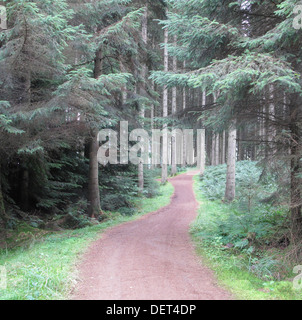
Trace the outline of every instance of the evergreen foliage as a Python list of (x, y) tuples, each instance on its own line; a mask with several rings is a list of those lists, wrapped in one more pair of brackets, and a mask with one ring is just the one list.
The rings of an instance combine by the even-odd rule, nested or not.
[(177, 44), (168, 46), (170, 55), (186, 62), (187, 69), (176, 72), (153, 71), (151, 78), (158, 84), (162, 86), (197, 89), (207, 94), (206, 104), (190, 106), (187, 111), (195, 115), (213, 136), (227, 131), (231, 122), (236, 121), (240, 135), (249, 126), (249, 132), (238, 138), (237, 146), (241, 148), (245, 142), (250, 142), (253, 149), (253, 158), (264, 162), (266, 171), (281, 165), (287, 167), (290, 173), (286, 174), (288, 183), (286, 191), (283, 184), (279, 184), (279, 190), (285, 191), (290, 198), (292, 225), (295, 241), (301, 238), (302, 223), (301, 176), (301, 74), (301, 33), (293, 28), (294, 8), (300, 1), (223, 1), (198, 0), (186, 1), (173, 1), (169, 2), (169, 19), (160, 22), (172, 34), (177, 36)]
[[(8, 29), (1, 32), (0, 53), (0, 97), (1, 187), (1, 218), (6, 217), (8, 211), (10, 217), (20, 217), (22, 211), (38, 214), (45, 218), (49, 215), (68, 213), (73, 204), (88, 198), (89, 188), (89, 155), (88, 148), (89, 140), (94, 131), (110, 127), (116, 130), (120, 119), (130, 120), (135, 126), (140, 122), (135, 113), (144, 105), (156, 104), (157, 93), (150, 88), (143, 96), (134, 89), (142, 80), (138, 71), (145, 62), (145, 51), (151, 60), (159, 60), (151, 45), (148, 49), (141, 39), (141, 20), (146, 4), (127, 0), (95, 1), (70, 1), (64, 0), (52, 1), (36, 0), (30, 1), (12, 0), (5, 3), (8, 15)], [(138, 195), (136, 169), (130, 166), (115, 170), (111, 168), (99, 168), (101, 201), (103, 210), (119, 210), (123, 207), (131, 214), (134, 210), (134, 200)], [(153, 186), (152, 178), (146, 173), (146, 196), (155, 195), (157, 187)], [(160, 17), (162, 3), (152, 2), (152, 15)], [(121, 96), (126, 90), (127, 96), (126, 105), (121, 105)]]
[[(128, 120), (131, 127), (143, 127), (148, 130), (165, 127), (189, 127), (206, 129), (207, 151), (208, 161), (213, 165), (226, 162), (227, 136), (235, 122), (237, 134), (237, 160), (257, 160), (263, 165), (262, 170), (253, 168), (262, 179), (269, 179), (275, 172), (277, 192), (291, 209), (291, 229), (294, 241), (301, 239), (302, 230), (301, 171), (301, 63), (301, 33), (293, 28), (294, 8), (298, 0), (259, 1), (177, 0), (158, 1), (126, 0), (95, 1), (61, 0), (52, 1), (38, 0), (5, 0), (8, 14), (8, 29), (1, 31), (0, 44), (0, 181), (0, 207), (2, 220), (7, 220), (7, 214), (38, 211), (45, 216), (67, 212), (72, 204), (84, 200), (94, 208), (90, 215), (94, 216), (103, 210), (121, 210), (126, 214), (132, 213), (136, 196), (156, 194), (156, 185), (152, 181), (158, 167), (153, 171), (138, 169), (132, 166), (98, 167), (92, 147), (97, 148), (96, 134), (99, 129), (110, 128), (117, 130), (119, 120)], [(224, 174), (219, 175), (219, 183), (208, 187), (212, 197), (223, 199)], [(170, 103), (167, 108), (168, 117), (160, 110), (163, 88)], [(243, 186), (240, 180), (241, 173), (239, 165), (237, 179), (237, 198), (242, 197)], [(163, 72), (163, 50), (166, 45), (169, 55)], [(164, 30), (168, 30), (168, 43), (164, 44)], [(258, 191), (257, 184), (246, 189)], [(244, 202), (241, 206), (249, 208), (252, 203)], [(144, 177), (144, 189), (136, 186), (141, 183)], [(242, 182), (250, 181), (247, 175)], [(273, 195), (268, 201), (276, 201)]]

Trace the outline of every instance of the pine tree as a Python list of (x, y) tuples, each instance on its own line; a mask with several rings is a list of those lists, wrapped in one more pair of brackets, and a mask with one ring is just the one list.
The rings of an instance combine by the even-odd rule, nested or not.
[[(132, 63), (136, 63), (134, 55), (139, 51), (139, 44), (136, 39), (137, 34), (140, 27), (140, 21), (143, 9), (133, 10), (125, 6), (124, 1), (116, 1), (109, 6), (103, 2), (95, 4), (85, 4), (85, 17), (90, 11), (99, 12), (101, 17), (103, 12), (104, 20), (98, 20), (96, 23), (97, 32), (92, 35), (93, 41), (90, 38), (88, 45), (94, 48), (95, 53), (93, 74), (96, 84), (102, 84), (105, 91), (100, 93), (103, 97), (102, 102), (100, 104), (97, 90), (90, 90), (92, 94), (93, 99), (91, 107), (92, 111), (90, 120), (90, 134), (89, 143), (90, 147), (89, 158), (90, 162), (89, 179), (89, 216), (99, 216), (100, 210), (99, 171), (97, 157), (97, 153), (99, 145), (97, 139), (98, 130), (116, 120), (112, 118), (105, 118), (101, 110), (106, 113), (105, 109), (111, 108), (110, 103), (113, 104), (116, 99), (115, 91), (123, 92), (124, 88), (130, 74), (120, 73), (120, 65), (125, 66), (130, 63), (126, 60), (128, 54), (133, 59)], [(115, 13), (109, 11), (109, 10), (117, 9), (115, 19), (106, 19)], [(92, 19), (87, 31), (92, 31), (94, 20)], [(83, 113), (84, 117), (87, 118), (87, 110), (78, 110), (77, 112)], [(104, 15), (103, 11), (107, 6), (109, 12)], [(109, 73), (106, 69), (106, 63), (109, 63)], [(99, 104), (100, 110), (94, 107)], [(85, 61), (90, 61), (88, 56)], [(93, 89), (99, 89), (94, 85)]]
[(58, 141), (53, 136), (53, 143), (48, 142), (46, 138), (49, 128), (54, 128), (57, 119), (54, 115), (58, 107), (50, 107), (46, 102), (50, 100), (54, 85), (61, 80), (67, 67), (63, 53), (67, 46), (67, 41), (72, 40), (76, 33), (81, 33), (81, 29), (69, 25), (68, 21), (73, 15), (66, 1), (60, 0), (53, 3), (49, 1), (15, 1), (7, 2), (8, 29), (2, 33), (2, 38), (0, 56), (0, 66), (1, 70), (0, 79), (1, 86), (0, 91), (1, 98), (7, 100), (11, 106), (3, 114), (10, 119), (9, 127), (6, 126), (6, 132), (14, 127), (13, 131), (22, 133), (18, 139), (8, 136), (9, 149), (2, 145), (2, 152), (13, 162), (18, 159), (18, 170), (20, 174), (20, 205), (24, 210), (28, 210), (30, 193), (29, 188), (30, 179), (28, 169), (33, 157), (38, 157)]
[[(2, 168), (7, 168), (8, 161), (18, 174), (10, 174), (9, 189), (3, 192), (16, 194), (13, 190), (21, 191), (20, 198), (13, 195), (15, 203), (25, 210), (37, 207), (57, 211), (74, 199), (76, 189), (83, 188), (83, 196), (87, 187), (90, 204), (90, 216), (96, 215), (100, 213), (99, 197), (100, 191), (98, 179), (102, 170), (98, 169), (97, 156), (98, 145), (96, 138), (97, 133), (101, 128), (115, 127), (121, 116), (131, 120), (135, 126), (138, 122), (136, 105), (143, 99), (131, 96), (135, 81), (138, 82), (137, 71), (142, 64), (140, 53), (145, 50), (145, 45), (141, 38), (141, 19), (145, 8), (136, 7), (131, 1), (57, 1), (16, 1), (8, 1), (8, 30), (2, 33), (0, 56), (1, 73), (0, 78), (0, 99), (9, 101), (1, 103), (0, 127), (2, 144), (0, 151)], [(78, 154), (84, 154), (89, 157), (89, 142), (93, 147), (90, 154), (90, 181), (86, 187), (85, 175), (89, 177), (88, 168)], [(125, 90), (129, 91), (126, 109), (120, 105), (119, 97)], [(81, 179), (69, 166), (62, 163), (74, 163), (83, 169)], [(60, 173), (59, 168), (67, 169), (66, 176)], [(12, 133), (19, 135), (17, 140)], [(121, 63), (125, 69), (120, 70)], [(11, 172), (5, 172), (5, 176)]]
[[(301, 54), (300, 46), (294, 45), (301, 42), (301, 34), (293, 28), (293, 10), (298, 1), (282, 1), (278, 2), (266, 1), (225, 2), (205, 0), (179, 1), (170, 0), (171, 9), (168, 20), (164, 20), (160, 23), (168, 28), (171, 36), (176, 35), (178, 39), (178, 46), (169, 46), (169, 54), (185, 62), (190, 72), (183, 74), (176, 74), (169, 72), (154, 72), (152, 77), (158, 84), (165, 85), (169, 88), (190, 86), (207, 92), (208, 96), (220, 91), (216, 104), (208, 104), (202, 109), (203, 113), (202, 118), (208, 129), (219, 128), (218, 133), (228, 129), (230, 123), (235, 120), (238, 128), (246, 126), (253, 127), (259, 120), (258, 105), (265, 111), (260, 114), (267, 137), (258, 142), (265, 151), (266, 165), (267, 169), (281, 162), (291, 170), (289, 179), (291, 199), (292, 229), (298, 238), (301, 233), (301, 168), (299, 160), (301, 156), (300, 126), (301, 122), (301, 83), (300, 79), (301, 69), (298, 61)], [(257, 136), (252, 131), (242, 139), (255, 143), (248, 146), (254, 148), (257, 144)], [(242, 156), (247, 145), (241, 140)], [(286, 104), (284, 104), (284, 94), (286, 94)], [(186, 111), (196, 111), (192, 107)], [(288, 157), (288, 148), (292, 154)]]

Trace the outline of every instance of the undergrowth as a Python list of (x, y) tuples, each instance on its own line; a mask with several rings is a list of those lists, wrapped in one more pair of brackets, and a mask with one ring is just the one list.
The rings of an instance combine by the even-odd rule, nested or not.
[(267, 176), (263, 180), (261, 168), (254, 162), (245, 161), (237, 163), (236, 176), (236, 200), (230, 204), (224, 203), (226, 166), (209, 167), (203, 177), (195, 177), (194, 189), (200, 205), (199, 214), (191, 229), (198, 251), (205, 256), (209, 263), (217, 273), (222, 282), (230, 288), (239, 299), (302, 299), (302, 292), (293, 289), (293, 268), (298, 262), (287, 259), (288, 253), (292, 250), (291, 245), (287, 240), (286, 235), (288, 231), (287, 221), (288, 215), (288, 208), (284, 206), (282, 201), (268, 201), (277, 190), (277, 186), (273, 176)]

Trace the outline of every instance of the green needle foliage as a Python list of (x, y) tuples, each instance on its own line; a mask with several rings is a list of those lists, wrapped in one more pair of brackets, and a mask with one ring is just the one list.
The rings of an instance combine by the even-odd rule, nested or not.
[[(160, 60), (156, 51), (150, 45), (143, 42), (141, 37), (142, 17), (148, 3), (126, 0), (94, 1), (60, 0), (52, 1), (32, 0), (13, 0), (4, 2), (7, 10), (8, 29), (1, 32), (0, 41), (0, 143), (0, 187), (1, 225), (13, 226), (14, 220), (27, 215), (38, 215), (45, 220), (54, 216), (74, 211), (74, 204), (79, 204), (79, 212), (83, 215), (87, 214), (87, 200), (89, 196), (89, 141), (94, 131), (104, 128), (118, 129), (118, 121), (129, 120), (135, 127), (141, 122), (137, 114), (143, 105), (146, 109), (157, 103), (158, 94), (147, 83), (145, 92), (141, 93), (137, 89), (147, 80), (141, 78), (140, 71), (147, 59), (150, 65)], [(99, 168), (99, 191), (101, 195), (102, 210), (111, 209), (133, 213), (138, 194), (137, 183), (137, 168), (130, 166), (122, 168)], [(145, 172), (145, 195), (156, 195), (157, 186), (153, 184), (152, 173)], [(153, 1), (150, 12), (155, 17), (160, 16), (163, 8), (159, 3)], [(127, 98), (122, 104), (121, 96), (126, 92)]]
[[(301, 125), (302, 117), (301, 102), (302, 98), (301, 65), (301, 33), (293, 28), (294, 8), (300, 1), (213, 1), (207, 0), (177, 1), (169, 0), (169, 18), (160, 22), (172, 36), (177, 36), (177, 44), (168, 45), (169, 54), (186, 63), (186, 69), (175, 72), (154, 71), (150, 77), (161, 86), (197, 89), (207, 94), (206, 104), (191, 106), (187, 109), (210, 131), (221, 134), (224, 130), (228, 130), (230, 123), (236, 121), (238, 131), (250, 127), (250, 133), (243, 138), (257, 149), (257, 160), (263, 160), (266, 170), (287, 167), (287, 190), (284, 189), (284, 179), (280, 178), (279, 190), (290, 196), (293, 242), (300, 242), (302, 226), (301, 169)], [(239, 144), (245, 143), (238, 136)], [(264, 132), (260, 127), (265, 127)]]

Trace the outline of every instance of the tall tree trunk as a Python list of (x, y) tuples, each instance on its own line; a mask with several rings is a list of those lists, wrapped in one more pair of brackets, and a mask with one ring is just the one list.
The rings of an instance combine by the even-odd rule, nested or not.
[[(185, 110), (187, 106), (187, 100), (186, 87), (184, 87), (183, 90), (183, 110)], [(186, 61), (184, 61), (183, 64), (183, 72), (187, 71), (186, 70)]]
[(270, 101), (269, 106), (269, 137), (268, 135), (269, 141), (269, 147), (271, 155), (273, 155), (276, 151), (275, 147), (274, 142), (276, 135), (276, 129), (275, 122), (276, 110), (274, 102), (275, 95), (274, 90), (274, 85), (270, 85), (269, 88), (269, 97)]
[(99, 145), (97, 138), (97, 132), (93, 132), (91, 139), (90, 137), (89, 152), (89, 202), (88, 213), (90, 217), (95, 217), (99, 215), (101, 211), (100, 202), (99, 178), (99, 168), (97, 156)]
[[(172, 165), (171, 172), (172, 176), (176, 175), (177, 171), (176, 156), (177, 158), (176, 151), (177, 153), (176, 146), (176, 138), (172, 136), (171, 154), (172, 158), (171, 159)], [(177, 110), (177, 89), (178, 88), (174, 87), (172, 89), (172, 116), (176, 114)], [(177, 58), (175, 57), (173, 57), (173, 72), (177, 73)], [(174, 43), (175, 47), (177, 43), (177, 38), (178, 37), (174, 36)]]
[[(261, 146), (260, 144), (261, 152), (261, 156), (266, 157), (266, 151), (267, 149), (265, 143), (264, 145), (264, 141), (266, 141), (266, 106), (265, 104), (260, 107), (260, 136)], [(264, 100), (265, 102), (265, 97)]]
[[(127, 89), (125, 85), (123, 85), (122, 90), (121, 97), (121, 101), (122, 105), (125, 105), (127, 101)], [(126, 71), (125, 70), (121, 57), (120, 59), (120, 70), (122, 73)]]
[(274, 140), (276, 132), (275, 124), (275, 116), (276, 110), (274, 102), (275, 94), (274, 89), (274, 85), (270, 85), (269, 89), (270, 99), (269, 110), (270, 128), (271, 126), (270, 135), (270, 140)]
[(265, 150), (264, 155), (265, 153), (265, 159), (268, 159), (269, 157), (269, 150), (270, 144), (268, 143), (270, 135), (270, 127), (269, 106), (270, 108), (269, 103), (266, 95), (265, 112), (265, 117), (264, 132)]
[[(97, 156), (98, 151), (99, 147), (98, 138), (97, 140), (98, 131), (92, 130), (90, 139), (89, 144), (89, 167), (88, 198), (89, 205), (88, 210), (88, 214), (91, 218), (99, 215), (101, 211), (100, 202), (99, 177), (99, 166)], [(96, 53), (94, 68), (94, 78), (97, 79), (102, 73), (102, 64), (103, 60), (102, 49), (99, 49)]]
[[(203, 128), (201, 133), (200, 140), (200, 162), (199, 167), (200, 175), (204, 175), (206, 166), (206, 130), (204, 129)], [(202, 93), (202, 100), (201, 105), (202, 103), (202, 108), (204, 108), (206, 104), (206, 91), (205, 91), (203, 92)], [(201, 125), (202, 127), (202, 123), (201, 121)]]
[(204, 175), (205, 171), (206, 163), (206, 144), (205, 142), (206, 138), (205, 129), (202, 129), (201, 136), (199, 137), (200, 141), (199, 145), (200, 151), (200, 156), (199, 154), (200, 160), (199, 167), (200, 175)]
[(222, 136), (222, 145), (221, 160), (221, 164), (225, 164), (226, 162), (226, 132), (224, 129)]
[[(162, 167), (162, 174), (161, 181), (163, 184), (167, 182), (168, 174), (168, 168), (167, 164), (168, 156), (168, 136), (167, 131), (168, 127), (167, 124), (164, 124), (163, 129), (164, 134), (163, 135), (163, 145), (162, 162), (163, 160)], [(167, 27), (164, 32), (164, 41), (165, 45), (164, 54), (164, 71), (168, 73), (169, 67), (169, 63), (168, 48), (167, 48), (169, 33)], [(166, 118), (168, 117), (168, 90), (166, 86), (165, 85), (163, 92), (163, 117)]]
[(228, 153), (227, 170), (226, 187), (225, 196), (225, 200), (228, 202), (232, 202), (235, 198), (235, 194), (236, 180), (235, 182), (236, 174), (236, 141), (237, 131), (235, 125), (235, 123), (232, 123), (231, 127), (229, 128), (228, 139)]
[[(211, 161), (213, 166), (217, 166), (219, 163), (219, 133), (214, 133), (213, 131), (212, 150), (212, 161)], [(216, 93), (214, 93), (213, 96), (213, 103), (216, 104), (217, 98)]]
[(94, 78), (97, 79), (102, 73), (103, 57), (102, 49), (99, 49), (96, 53), (95, 61), (94, 66)]
[[(146, 7), (143, 17), (142, 26), (142, 39), (145, 45), (147, 45), (148, 39), (148, 8)], [(138, 165), (138, 185), (140, 192), (143, 192), (144, 188), (144, 164), (142, 158)], [(147, 65), (145, 60), (143, 63), (141, 74), (142, 80), (143, 81), (140, 85), (140, 94), (142, 97), (145, 93), (146, 89), (145, 81), (146, 83), (147, 73)], [(141, 122), (141, 123), (144, 128), (145, 109), (145, 105), (141, 106), (140, 114)]]
[(139, 163), (138, 168), (138, 187), (140, 192), (143, 192), (144, 188), (144, 166), (143, 161), (142, 159)]
[[(183, 89), (183, 109), (184, 111), (187, 107), (187, 91), (185, 87)], [(185, 167), (186, 167), (186, 142), (184, 138), (183, 141), (183, 162), (182, 166)], [(183, 70), (185, 73), (186, 67), (186, 61), (184, 61), (183, 64)]]
[(219, 159), (220, 153), (220, 135), (218, 132), (215, 137), (215, 141), (216, 139), (215, 144), (215, 165), (219, 165), (220, 163)]
[[(151, 118), (151, 133), (155, 128), (154, 124), (155, 112), (155, 104), (152, 104), (151, 107), (150, 120)], [(153, 80), (151, 85), (152, 87), (152, 91), (156, 90), (155, 89), (155, 85)], [(151, 157), (151, 169), (154, 169), (155, 166), (152, 161), (152, 155)], [(152, 154), (152, 144), (150, 144), (150, 154)]]
[(212, 132), (211, 148), (211, 165), (214, 166), (216, 165), (215, 160), (215, 148), (216, 140), (216, 136), (214, 132)]

